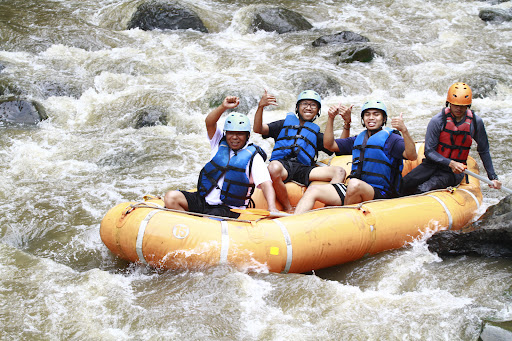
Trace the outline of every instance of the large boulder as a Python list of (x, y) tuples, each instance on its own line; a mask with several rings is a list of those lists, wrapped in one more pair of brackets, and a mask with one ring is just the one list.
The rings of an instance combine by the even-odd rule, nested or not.
[(6, 126), (31, 125), (35, 125), (48, 118), (42, 106), (38, 102), (11, 98), (9, 99), (0, 100), (0, 125)]
[(488, 8), (484, 8), (479, 11), (479, 16), (483, 21), (495, 23), (502, 23), (508, 21), (512, 21), (512, 9)]
[(253, 32), (260, 30), (271, 32), (276, 32), (280, 34), (284, 33), (308, 30), (314, 27), (301, 15), (293, 11), (283, 8), (275, 7), (277, 8), (269, 8), (263, 7), (255, 11), (253, 20), (250, 26)]
[(469, 227), (470, 232), (452, 231), (445, 231), (439, 232), (432, 236), (427, 242), (429, 250), (436, 253), (441, 257), (446, 256), (469, 255), (491, 257), (497, 257), (512, 258), (512, 195), (509, 195), (497, 204), (490, 207), (487, 210), (479, 219)]
[(183, 5), (175, 1), (167, 2), (152, 1), (144, 3), (139, 6), (128, 24), (128, 29), (136, 28), (137, 27), (147, 31), (156, 29), (169, 30), (190, 29), (202, 32), (207, 33), (208, 31), (201, 19), (194, 11)]

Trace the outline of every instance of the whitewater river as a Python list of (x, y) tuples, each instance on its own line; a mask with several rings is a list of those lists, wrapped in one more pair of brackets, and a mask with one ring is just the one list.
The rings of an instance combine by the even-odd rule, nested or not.
[[(511, 145), (512, 89), (512, 23), (487, 24), (478, 17), (479, 10), (492, 4), (480, 1), (431, 0), (262, 1), (205, 0), (185, 1), (199, 14), (210, 32), (125, 30), (140, 1), (106, 0), (0, 0), (0, 81), (43, 105), (49, 118), (34, 128), (0, 128), (0, 340), (477, 340), (483, 321), (512, 319), (512, 261), (463, 257), (444, 260), (429, 252), (423, 239), (408, 247), (311, 274), (273, 274), (263, 268), (247, 273), (224, 265), (201, 271), (157, 271), (116, 259), (104, 246), (99, 235), (99, 224), (106, 211), (119, 202), (139, 200), (146, 194), (163, 195), (167, 190), (192, 188), (210, 152), (204, 125), (205, 115), (229, 93), (242, 97), (241, 111), (253, 118), (257, 103), (265, 88), (277, 97), (279, 106), (264, 115), (266, 123), (281, 118), (294, 107), (297, 94), (317, 76), (335, 83), (323, 96), (323, 113), (318, 122), (324, 130), (328, 106), (339, 103), (354, 105), (352, 134), (362, 131), (357, 119), (363, 102), (371, 97), (385, 100), (391, 116), (402, 114), (414, 139), (422, 141), (428, 120), (443, 107), (448, 87), (455, 81), (465, 81), (485, 95), (473, 101), (473, 109), (483, 117), (489, 136), (495, 168), (505, 186), (512, 187)], [(314, 26), (307, 32), (282, 34), (249, 31), (249, 15), (255, 6), (279, 6), (298, 12)], [(311, 44), (317, 37), (346, 30), (366, 36), (377, 54), (371, 63), (336, 64), (331, 56), (338, 50), (336, 46), (314, 48)], [(153, 107), (167, 114), (167, 124), (135, 130), (136, 111)], [(483, 186), (484, 206), (480, 213), (504, 197), (503, 193)], [(253, 133), (251, 138), (269, 152), (272, 143)], [(508, 9), (512, 3), (504, 2), (495, 6)]]

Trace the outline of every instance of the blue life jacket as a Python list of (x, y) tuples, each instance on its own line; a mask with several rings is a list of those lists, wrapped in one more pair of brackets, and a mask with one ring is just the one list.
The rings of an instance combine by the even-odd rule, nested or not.
[(368, 138), (366, 130), (360, 133), (355, 139), (352, 152), (353, 162), (350, 177), (357, 178), (364, 181), (372, 186), (383, 190), (391, 194), (397, 195), (399, 191), (401, 182), (401, 174), (403, 167), (403, 163), (402, 159), (396, 159), (385, 153), (384, 146), (387, 140), (395, 130), (389, 128), (384, 128)]
[(220, 178), (225, 174), (223, 186), (221, 190), (220, 200), (226, 205), (239, 207), (246, 206), (246, 200), (250, 199), (255, 187), (254, 184), (250, 184), (246, 172), (247, 165), (250, 163), (249, 172), (251, 168), (253, 159), (256, 153), (260, 153), (265, 161), (267, 155), (261, 148), (253, 144), (249, 144), (246, 148), (237, 151), (234, 156), (230, 158), (230, 149), (224, 137), (220, 143), (216, 155), (204, 166), (199, 175), (198, 184), (197, 188), (201, 196), (205, 197), (211, 190), (217, 186)]
[(305, 122), (303, 126), (300, 126), (300, 122), (294, 113), (288, 113), (277, 139), (276, 139), (274, 148), (271, 155), (270, 161), (285, 159), (295, 159), (299, 162), (309, 166), (314, 164), (318, 152), (317, 147), (317, 140), (320, 127), (312, 122)]

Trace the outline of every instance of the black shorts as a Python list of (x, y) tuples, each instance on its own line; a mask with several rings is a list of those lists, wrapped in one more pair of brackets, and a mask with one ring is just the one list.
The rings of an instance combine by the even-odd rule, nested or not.
[(287, 178), (283, 181), (286, 183), (292, 181), (294, 181), (306, 186), (310, 184), (309, 178), (310, 172), (317, 166), (307, 166), (301, 163), (296, 161), (286, 160), (278, 160), (284, 167), (288, 174)]
[(210, 215), (227, 217), (232, 218), (238, 218), (241, 214), (234, 212), (232, 212), (230, 207), (226, 205), (211, 205), (206, 202), (204, 197), (197, 192), (179, 191), (184, 194), (188, 204), (189, 211), (192, 212)]
[(344, 201), (345, 199), (347, 186), (343, 183), (336, 183), (331, 185), (334, 187), (338, 194), (341, 200), (341, 204), (342, 206), (344, 205)]
[[(344, 205), (344, 202), (346, 194), (347, 187), (345, 184), (341, 183), (335, 183), (337, 184), (332, 184), (335, 189), (337, 192), (341, 200), (341, 205)], [(373, 200), (380, 199), (388, 199), (392, 197), (389, 193), (385, 191), (378, 188), (372, 187), (374, 190), (374, 195)]]

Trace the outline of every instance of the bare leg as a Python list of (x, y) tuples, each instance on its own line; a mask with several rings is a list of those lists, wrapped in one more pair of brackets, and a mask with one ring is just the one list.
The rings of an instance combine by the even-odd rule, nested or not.
[(289, 212), (293, 211), (288, 195), (284, 181), (287, 177), (288, 173), (281, 163), (278, 161), (271, 161), (268, 167), (269, 172), (271, 177), (273, 186), (276, 194), (277, 199), (282, 205), (284, 211)]
[(345, 200), (345, 205), (360, 203), (364, 201), (373, 200), (375, 193), (373, 187), (365, 182), (358, 179), (352, 178), (348, 182)]
[(311, 185), (306, 191), (296, 207), (295, 214), (300, 214), (310, 210), (314, 207), (315, 201), (319, 201), (323, 203), (327, 206), (341, 206), (341, 199), (336, 190), (331, 184), (326, 185)]
[(341, 167), (337, 166), (329, 166), (327, 167), (317, 167), (313, 169), (310, 173), (309, 178), (310, 181), (327, 181), (332, 184), (337, 183), (343, 183), (345, 179), (346, 174), (345, 170)]
[(179, 191), (175, 190), (174, 191), (170, 191), (165, 194), (164, 199), (165, 207), (171, 209), (186, 211), (188, 211), (188, 203), (183, 193)]

